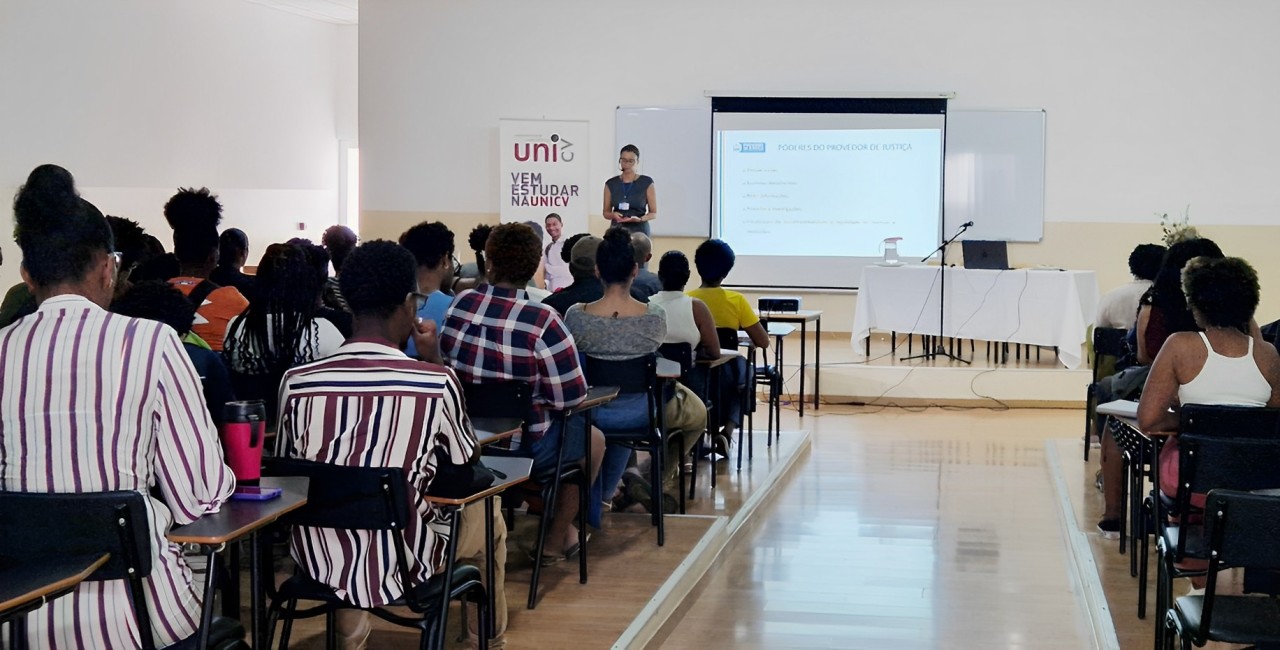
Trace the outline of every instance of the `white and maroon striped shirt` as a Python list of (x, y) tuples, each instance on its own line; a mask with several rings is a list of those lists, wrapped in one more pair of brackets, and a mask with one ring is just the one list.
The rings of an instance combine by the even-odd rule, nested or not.
[[(63, 295), (44, 300), (37, 312), (0, 331), (0, 490), (53, 493), (135, 490), (146, 494), (155, 485), (165, 500), (147, 499), (152, 538), (153, 572), (144, 580), (155, 645), (161, 648), (194, 634), (199, 622), (200, 598), (179, 548), (164, 539), (171, 525), (190, 523), (205, 513), (216, 511), (234, 489), (234, 478), (224, 460), (198, 377), (175, 332), (162, 323), (111, 314), (81, 296)], [(28, 615), (30, 645), (37, 648), (137, 648), (141, 644), (124, 581), (82, 583), (75, 591)]]
[(411, 518), (402, 534), (385, 531), (351, 531), (298, 527), (292, 533), (292, 554), (310, 577), (334, 588), (339, 597), (362, 607), (385, 605), (403, 594), (392, 543), (406, 544), (410, 575), (418, 585), (443, 567), (448, 539), (448, 515), (422, 499), (435, 476), (440, 448), (454, 465), (466, 463), (478, 446), (466, 414), (457, 379), (445, 368), (408, 358), (402, 351), (385, 343), (352, 339), (327, 358), (292, 369), (282, 378), (277, 455), (347, 466), (404, 468), (410, 498), (418, 517)]

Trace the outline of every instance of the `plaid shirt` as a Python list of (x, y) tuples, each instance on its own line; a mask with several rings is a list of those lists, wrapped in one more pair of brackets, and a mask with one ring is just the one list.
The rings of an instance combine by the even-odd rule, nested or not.
[(550, 424), (549, 410), (559, 410), (578, 404), (586, 397), (588, 387), (580, 366), (577, 348), (559, 315), (551, 307), (529, 300), (526, 292), (485, 284), (459, 294), (447, 314), (439, 338), (443, 355), (448, 358), (461, 381), (468, 383), (507, 381), (523, 381), (532, 384), (534, 410), (528, 429), (529, 440), (521, 444), (527, 445), (542, 438)]

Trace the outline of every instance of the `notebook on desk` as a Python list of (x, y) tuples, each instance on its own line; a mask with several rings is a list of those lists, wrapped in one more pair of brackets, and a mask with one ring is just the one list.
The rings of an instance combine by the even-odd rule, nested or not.
[(964, 263), (964, 267), (970, 269), (1005, 270), (1009, 269), (1007, 250), (1007, 243), (1003, 241), (975, 240), (965, 240), (961, 242)]

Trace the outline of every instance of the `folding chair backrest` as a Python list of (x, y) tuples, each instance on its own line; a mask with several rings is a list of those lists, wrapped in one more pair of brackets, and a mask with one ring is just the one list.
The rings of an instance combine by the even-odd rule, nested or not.
[(620, 394), (651, 393), (656, 382), (656, 354), (649, 354), (631, 359), (618, 361), (601, 359), (589, 356), (585, 358), (584, 371), (587, 379), (592, 385), (607, 386), (618, 386)]
[(296, 459), (273, 458), (265, 460), (263, 476), (303, 476), (309, 478), (308, 497), (307, 504), (282, 518), (283, 523), (321, 528), (360, 530), (402, 530), (406, 527), (411, 510), (407, 492), (407, 484), (403, 469), (396, 467), (349, 467)]
[(532, 388), (529, 383), (516, 381), (501, 381), (503, 382), (468, 383), (463, 385), (463, 389), (468, 413), (473, 416), (501, 418), (520, 418), (526, 422), (530, 420), (532, 409)]
[(679, 364), (681, 372), (681, 379), (684, 380), (693, 366), (693, 350), (692, 346), (686, 343), (667, 343), (659, 346), (658, 355), (664, 358)]
[(1218, 551), (1218, 560), (1226, 566), (1268, 570), (1280, 570), (1280, 544), (1275, 540), (1280, 539), (1280, 495), (1263, 495), (1231, 490), (1214, 490), (1209, 493), (1206, 504), (1206, 531), (1212, 550)]
[(108, 562), (89, 577), (88, 581), (128, 579), (136, 575), (138, 579), (148, 576), (152, 569), (150, 530), (144, 495), (134, 490), (91, 493), (38, 493), (0, 492), (0, 560), (3, 564), (49, 556), (70, 557), (111, 553)]
[[(1095, 327), (1093, 333), (1093, 361), (1092, 365), (1093, 373), (1093, 381), (1097, 382), (1101, 377), (1113, 374), (1117, 360), (1125, 354), (1125, 338), (1128, 330), (1117, 328)], [(1107, 357), (1112, 358), (1108, 363)]]
[(126, 580), (130, 602), (138, 629), (142, 632), (143, 650), (154, 649), (150, 620), (142, 580), (152, 572), (151, 532), (144, 495), (136, 490), (90, 493), (36, 493), (0, 492), (0, 566), (51, 556), (66, 558), (109, 553), (108, 561), (85, 581)]
[(1204, 494), (1215, 489), (1252, 490), (1280, 488), (1280, 439), (1227, 438), (1190, 434), (1180, 434), (1178, 441), (1180, 457), (1178, 495), (1180, 505), (1188, 503), (1191, 494)]
[(736, 350), (739, 346), (738, 330), (733, 328), (717, 327), (716, 330), (720, 345), (722, 349)]
[(1233, 406), (1186, 404), (1180, 408), (1179, 433), (1216, 437), (1280, 439), (1280, 409)]

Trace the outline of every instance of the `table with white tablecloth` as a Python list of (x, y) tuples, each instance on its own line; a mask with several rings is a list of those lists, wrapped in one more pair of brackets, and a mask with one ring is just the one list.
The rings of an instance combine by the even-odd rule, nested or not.
[[(946, 272), (946, 311), (943, 336), (969, 339), (1058, 347), (1061, 362), (1073, 369), (1081, 365), (1089, 328), (1095, 317), (1099, 295), (1095, 272), (1049, 269), (985, 270), (947, 267)], [(862, 354), (862, 342), (872, 330), (931, 335), (939, 334), (939, 299), (942, 268), (934, 266), (870, 267), (864, 269), (859, 285), (853, 326), (852, 343), (857, 354)]]

